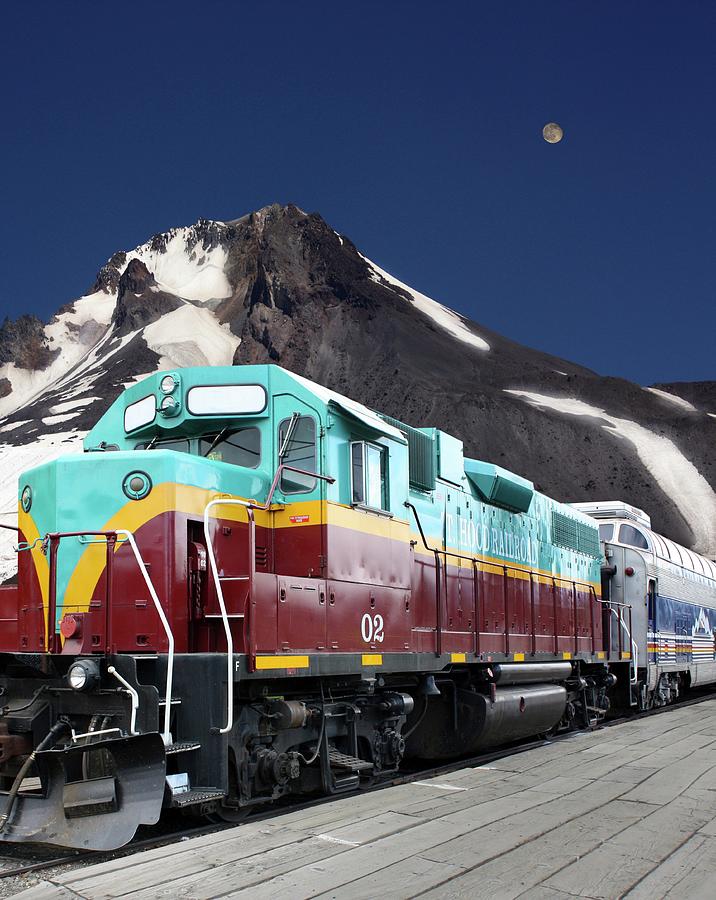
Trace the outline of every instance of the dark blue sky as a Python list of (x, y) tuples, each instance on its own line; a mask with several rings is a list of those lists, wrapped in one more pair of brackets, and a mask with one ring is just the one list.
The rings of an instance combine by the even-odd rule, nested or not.
[[(46, 317), (88, 287), (100, 265), (117, 249), (131, 248), (155, 232), (203, 218), (231, 219), (276, 200), (319, 212), (381, 266), (435, 299), (520, 342), (635, 381), (714, 380), (716, 152), (716, 4), (710, 1), (508, 2), (272, 2), (60, 3), (4, 4), (0, 43), (2, 101), (0, 255), (0, 312), (14, 317), (26, 311)], [(566, 129), (562, 144), (547, 145), (540, 128), (552, 119)]]

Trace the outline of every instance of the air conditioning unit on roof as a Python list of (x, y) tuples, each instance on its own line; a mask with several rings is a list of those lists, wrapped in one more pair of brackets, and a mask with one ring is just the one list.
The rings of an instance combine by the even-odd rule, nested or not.
[(642, 510), (622, 501), (579, 502), (568, 505), (596, 519), (626, 519), (651, 529), (651, 521), (649, 515)]

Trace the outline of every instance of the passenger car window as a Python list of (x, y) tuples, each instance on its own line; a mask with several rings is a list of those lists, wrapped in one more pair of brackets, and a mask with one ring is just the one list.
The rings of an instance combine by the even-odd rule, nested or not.
[(645, 536), (637, 529), (633, 525), (623, 524), (620, 526), (619, 541), (622, 543), (636, 548), (648, 550), (649, 546)]
[(255, 427), (247, 427), (228, 433), (220, 432), (214, 435), (206, 435), (201, 437), (199, 441), (199, 454), (213, 460), (220, 461), (247, 468), (256, 468), (260, 464), (261, 454), (261, 438), (259, 429)]
[[(308, 416), (296, 416), (281, 421), (278, 431), (278, 447), (283, 451), (279, 462), (310, 472), (316, 472), (316, 425), (314, 419)], [(315, 489), (317, 478), (289, 471), (284, 471), (281, 476), (280, 489), (284, 494), (302, 493), (309, 492)]]
[(599, 536), (601, 541), (608, 541), (612, 540), (614, 529), (614, 525), (611, 523), (599, 524)]
[(388, 505), (387, 486), (387, 453), (385, 448), (361, 441), (351, 443), (351, 466), (352, 504), (363, 505), (376, 510), (387, 510)]

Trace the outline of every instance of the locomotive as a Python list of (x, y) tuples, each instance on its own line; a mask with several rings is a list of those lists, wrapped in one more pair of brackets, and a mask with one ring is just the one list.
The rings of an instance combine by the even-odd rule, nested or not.
[(165, 808), (233, 820), (284, 797), (352, 791), (398, 769), (404, 758), (444, 759), (560, 728), (595, 725), (614, 703), (633, 706), (641, 697), (629, 596), (603, 595), (604, 560), (596, 518), (539, 493), (531, 482), (496, 465), (464, 456), (462, 442), (435, 428), (413, 428), (275, 365), (244, 365), (159, 372), (124, 390), (84, 440), (84, 453), (64, 456), (23, 473), (18, 486), (18, 582), (0, 590), (0, 838), (108, 850), (130, 841), (139, 825), (155, 823)]

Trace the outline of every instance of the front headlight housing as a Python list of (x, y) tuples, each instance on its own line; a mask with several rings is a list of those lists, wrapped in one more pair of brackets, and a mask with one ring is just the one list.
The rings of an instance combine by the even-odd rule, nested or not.
[(161, 400), (159, 404), (159, 411), (162, 416), (167, 417), (172, 417), (178, 415), (181, 410), (181, 404), (178, 398), (171, 395), (165, 395)]
[(76, 691), (89, 691), (99, 684), (100, 679), (99, 666), (95, 660), (89, 659), (78, 659), (70, 667), (67, 673), (67, 680), (70, 687)]
[(172, 374), (166, 374), (161, 380), (160, 385), (160, 389), (163, 394), (168, 395), (174, 391), (178, 384), (178, 380), (176, 376)]

